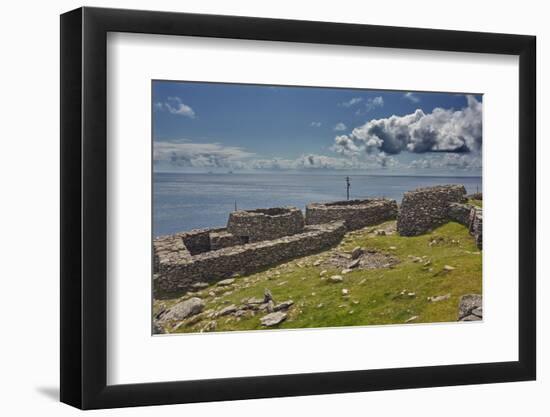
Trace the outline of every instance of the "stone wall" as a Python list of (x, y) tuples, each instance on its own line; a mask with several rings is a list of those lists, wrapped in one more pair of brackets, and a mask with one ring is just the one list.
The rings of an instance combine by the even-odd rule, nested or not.
[(472, 205), (468, 204), (454, 203), (450, 203), (448, 210), (448, 218), (465, 226), (469, 228), (470, 222), (470, 213), (473, 207)]
[(476, 244), (479, 249), (482, 249), (482, 209), (478, 207), (473, 207), (470, 213), (469, 224), (469, 228), (470, 234), (472, 234), (476, 240)]
[(445, 185), (425, 188), (421, 188), (411, 191), (405, 193), (401, 205), (397, 219), (397, 229), (400, 235), (405, 236), (415, 236), (425, 233), (442, 224), (448, 221), (448, 210), (451, 203), (461, 203), (465, 202), (466, 191), (463, 185)]
[(229, 277), (235, 273), (248, 274), (284, 261), (314, 253), (326, 249), (339, 243), (345, 234), (346, 229), (343, 222), (334, 222), (328, 224), (307, 226), (302, 233), (273, 240), (252, 243), (201, 253), (195, 256), (171, 257), (169, 261), (160, 262), (157, 281), (160, 288), (166, 291), (175, 291), (189, 288), (195, 282), (214, 282)]
[(218, 250), (224, 248), (230, 247), (243, 244), (248, 243), (247, 239), (243, 237), (236, 236), (224, 230), (225, 231), (214, 232), (210, 233), (210, 250)]
[(451, 203), (449, 206), (448, 215), (449, 219), (462, 224), (468, 228), (471, 235), (475, 237), (476, 244), (479, 249), (482, 249), (482, 209), (478, 207), (468, 204)]
[(301, 233), (304, 228), (304, 218), (302, 212), (298, 209), (294, 207), (284, 207), (282, 208), (275, 208), (235, 211), (230, 214), (227, 226), (227, 231), (235, 236), (245, 239), (250, 243), (279, 238), (280, 237)]
[(344, 221), (348, 230), (356, 230), (368, 226), (376, 225), (385, 221), (395, 219), (397, 215), (397, 204), (395, 200), (380, 198), (372, 199), (341, 201), (326, 203), (313, 203), (306, 206), (306, 225), (322, 224), (333, 221)]

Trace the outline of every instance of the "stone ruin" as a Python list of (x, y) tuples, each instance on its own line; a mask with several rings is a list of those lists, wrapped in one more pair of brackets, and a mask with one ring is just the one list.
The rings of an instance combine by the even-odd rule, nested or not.
[(445, 185), (432, 187), (422, 188), (411, 191), (405, 193), (402, 201), (397, 219), (397, 229), (400, 235), (405, 236), (416, 236), (427, 232), (448, 221), (448, 211), (450, 203), (462, 203), (466, 202), (466, 191), (464, 185)]
[(325, 203), (313, 203), (306, 206), (306, 216), (305, 221), (307, 225), (321, 224), (333, 221), (344, 221), (346, 226), (347, 230), (355, 230), (370, 226), (376, 225), (388, 220), (394, 220), (397, 216), (398, 208), (395, 200), (380, 198), (375, 198), (371, 199), (340, 201)]
[(199, 229), (158, 238), (154, 240), (154, 270), (157, 283), (161, 289), (167, 291), (186, 290), (198, 282), (213, 282), (230, 277), (236, 274), (248, 274), (284, 261), (298, 257), (305, 256), (330, 247), (340, 242), (346, 231), (344, 223), (337, 221), (305, 226), (302, 211), (294, 207), (233, 211), (229, 217), (227, 228), (207, 229)]
[(250, 243), (279, 238), (285, 236), (301, 233), (304, 229), (304, 218), (301, 210), (294, 207), (285, 207), (281, 208), (275, 208), (235, 211), (230, 214), (227, 226), (227, 232), (238, 237), (245, 243)]
[[(482, 209), (466, 203), (466, 191), (463, 185), (443, 185), (434, 187), (420, 188), (413, 191), (406, 192), (399, 210), (397, 225), (397, 230), (401, 236), (416, 236), (427, 232), (451, 220), (462, 224), (469, 228), (470, 233), (475, 237), (477, 247), (482, 249)], [(482, 200), (481, 193), (476, 199)]]
[(346, 232), (374, 225), (397, 218), (397, 232), (403, 236), (417, 236), (451, 220), (456, 221), (468, 227), (480, 250), (482, 245), (482, 209), (465, 203), (466, 189), (461, 185), (447, 185), (419, 189), (405, 193), (402, 204), (399, 208), (395, 200), (380, 198), (307, 204), (305, 219), (301, 211), (294, 207), (285, 207), (235, 211), (230, 214), (226, 228), (199, 229), (157, 238), (153, 241), (154, 251), (154, 277), (159, 288), (165, 291), (187, 290), (199, 282), (212, 283), (239, 274), (248, 274), (294, 258), (310, 255), (338, 244)]

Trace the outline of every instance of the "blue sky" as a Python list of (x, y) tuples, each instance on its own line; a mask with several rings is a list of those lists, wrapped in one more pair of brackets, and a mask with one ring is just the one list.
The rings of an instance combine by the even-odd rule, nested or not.
[(307, 171), (311, 172), (342, 171), (399, 174), (411, 172), (424, 174), (481, 175), (481, 95), (332, 88), (292, 87), (190, 82), (153, 81), (152, 109), (155, 171), (215, 172), (232, 171)]

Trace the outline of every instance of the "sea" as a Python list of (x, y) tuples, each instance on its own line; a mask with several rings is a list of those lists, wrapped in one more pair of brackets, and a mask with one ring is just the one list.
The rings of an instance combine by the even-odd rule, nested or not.
[[(346, 175), (338, 174), (311, 174), (299, 173), (295, 174), (261, 173), (202, 173), (153, 173), (153, 235), (158, 236), (199, 228), (222, 227), (226, 225), (229, 213), (236, 209), (250, 209), (283, 206), (295, 206), (305, 211), (305, 206), (312, 202), (326, 202), (346, 199)], [(469, 194), (482, 190), (482, 177), (368, 175), (350, 175), (350, 199), (374, 197), (385, 197), (395, 199), (400, 202), (405, 192), (417, 188), (445, 184), (463, 184)]]

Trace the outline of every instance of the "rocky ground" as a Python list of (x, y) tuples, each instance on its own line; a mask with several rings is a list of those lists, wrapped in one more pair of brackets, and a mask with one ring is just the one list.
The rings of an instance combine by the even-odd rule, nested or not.
[(155, 333), (201, 332), (285, 328), (300, 328), (458, 321), (472, 321), (481, 319), (481, 297), (462, 295), (481, 294), (482, 257), (466, 227), (453, 222), (446, 224), (431, 232), (417, 237), (403, 237), (396, 234), (394, 220), (377, 226), (349, 232), (338, 246), (318, 254), (297, 259), (248, 276), (237, 276), (213, 284), (197, 283), (193, 291), (183, 294), (155, 292), (153, 306)]

